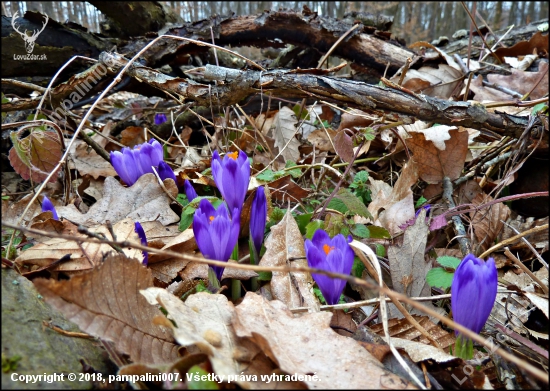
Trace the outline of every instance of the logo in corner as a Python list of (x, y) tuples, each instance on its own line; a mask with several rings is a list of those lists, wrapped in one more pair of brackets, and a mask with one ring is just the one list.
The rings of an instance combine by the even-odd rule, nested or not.
[(35, 42), (39, 35), (45, 28), (49, 20), (49, 16), (45, 15), (45, 20), (41, 30), (34, 30), (31, 35), (27, 34), (28, 30), (24, 32), (19, 31), (18, 27), (15, 22), (18, 17), (18, 10), (12, 17), (11, 23), (14, 30), (21, 35), (25, 43), (25, 47), (28, 54), (32, 54), (34, 48)]

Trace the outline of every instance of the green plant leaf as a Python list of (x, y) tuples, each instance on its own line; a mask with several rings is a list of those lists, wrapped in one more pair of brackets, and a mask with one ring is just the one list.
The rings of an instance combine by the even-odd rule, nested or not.
[(370, 238), (377, 239), (390, 239), (391, 237), (390, 233), (385, 229), (385, 228), (373, 225), (369, 225), (367, 228), (369, 229), (370, 234)]
[(442, 268), (437, 267), (432, 269), (427, 273), (426, 278), (427, 283), (432, 287), (438, 287), (436, 288), (446, 289), (450, 287), (453, 279), (454, 273), (450, 273), (446, 271), (446, 270)]
[(272, 170), (268, 169), (264, 171), (256, 176), (257, 181), (258, 180), (265, 181), (269, 182), (274, 180), (275, 178), (275, 174)]
[(187, 381), (187, 388), (190, 390), (209, 390), (207, 389), (215, 390), (219, 390), (218, 384), (212, 380), (208, 380), (209, 373), (200, 367), (194, 364), (189, 370), (186, 377), (190, 375), (191, 379)]
[(415, 209), (417, 209), (421, 207), (427, 200), (427, 199), (422, 196), (416, 201), (415, 205)]
[(386, 250), (384, 246), (378, 243), (376, 244), (375, 245), (375, 251), (377, 256), (381, 257), (385, 257), (386, 255)]
[(306, 214), (301, 214), (294, 216), (299, 228), (302, 235), (305, 235), (307, 230), (307, 226), (310, 222), (313, 214), (312, 213), (308, 213)]
[(317, 229), (323, 229), (324, 227), (324, 222), (321, 220), (314, 220), (307, 224), (305, 234), (306, 238), (311, 239), (314, 233)]
[(351, 274), (356, 277), (358, 278), (362, 278), (362, 274), (365, 269), (365, 265), (363, 263), (358, 257), (354, 257), (354, 262), (352, 268)]
[(363, 239), (370, 238), (370, 233), (369, 228), (368, 228), (363, 224), (355, 224), (351, 229), (352, 234)]
[(348, 207), (345, 205), (343, 201), (335, 197), (334, 198), (330, 200), (329, 205), (328, 203), (327, 208), (339, 211), (339, 212), (344, 214), (349, 211)]
[(457, 268), (461, 261), (461, 260), (455, 257), (447, 256), (441, 256), (436, 259), (436, 260), (441, 266), (450, 268), (455, 269)]
[(357, 197), (358, 196), (352, 193), (347, 189), (343, 188), (338, 191), (338, 192), (334, 198), (341, 201), (348, 209), (352, 214), (361, 216), (373, 220), (373, 216), (371, 215), (363, 201)]

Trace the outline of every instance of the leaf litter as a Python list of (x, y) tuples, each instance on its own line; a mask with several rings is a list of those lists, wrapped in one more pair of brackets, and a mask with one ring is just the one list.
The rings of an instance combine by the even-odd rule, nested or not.
[[(303, 237), (318, 227), (360, 241), (374, 250), (382, 267), (382, 277), (390, 289), (421, 301), (425, 307), (450, 317), (449, 287), (455, 268), (438, 258), (443, 256), (464, 257), (456, 241), (465, 237), (476, 256), (495, 257), (501, 284), (493, 310), (482, 336), (492, 338), (499, 327), (511, 330), (502, 345), (522, 355), (521, 371), (548, 361), (540, 349), (547, 346), (548, 333), (539, 323), (548, 321), (548, 275), (543, 254), (548, 251), (547, 219), (520, 215), (514, 208), (515, 194), (502, 193), (502, 187), (516, 180), (519, 159), (548, 149), (547, 105), (537, 112), (512, 103), (508, 89), (537, 100), (548, 93), (548, 80), (543, 35), (507, 51), (497, 50), (498, 56), (516, 56), (528, 46), (526, 69), (509, 68), (506, 75), (491, 68), (468, 81), (458, 59), (423, 41), (410, 47), (418, 50), (408, 70), (402, 68), (384, 83), (383, 91), (416, 98), (420, 106), (436, 97), (439, 113), (429, 122), (380, 110), (362, 96), (326, 75), (318, 79), (336, 90), (331, 103), (295, 102), (258, 113), (247, 112), (248, 119), (220, 116), (211, 117), (214, 131), (186, 123), (173, 134), (160, 137), (164, 156), (175, 171), (178, 183), (146, 173), (131, 187), (121, 185), (111, 164), (83, 141), (75, 139), (68, 152), (69, 179), (55, 172), (47, 185), (40, 187), (64, 153), (57, 132), (36, 128), (27, 136), (14, 132), (8, 161), (23, 179), (32, 179), (38, 192), (52, 199), (61, 220), (53, 220), (50, 212), (42, 213), (38, 203), (28, 205), (32, 195), (3, 194), (3, 219), (19, 231), (3, 229), (3, 249), (14, 241), (16, 249), (4, 256), (22, 274), (32, 279), (43, 298), (90, 335), (112, 343), (119, 354), (127, 354), (132, 364), (121, 367), (119, 374), (179, 371), (183, 379), (189, 370), (217, 376), (225, 388), (232, 382), (243, 388), (414, 388), (418, 386), (401, 367), (388, 365), (389, 349), (385, 344), (360, 342), (350, 337), (368, 329), (382, 335), (382, 321), (387, 314), (392, 345), (399, 349), (419, 376), (455, 388), (504, 387), (496, 369), (500, 364), (493, 353), (476, 346), (474, 362), (454, 357), (455, 333), (433, 316), (403, 303), (415, 319), (442, 348), (437, 348), (390, 303), (388, 313), (382, 315), (376, 292), (354, 281), (344, 290), (337, 306), (326, 306), (309, 271)], [(212, 286), (206, 262), (198, 250), (191, 222), (180, 230), (180, 222), (190, 209), (179, 180), (188, 178), (201, 196), (220, 199), (209, 165), (214, 148), (229, 154), (242, 150), (249, 155), (253, 174), (248, 187), (249, 197), (242, 209), (237, 261), (228, 262), (218, 287)], [(123, 92), (102, 102), (114, 122), (136, 112), (142, 125), (125, 127), (118, 138), (110, 125), (87, 123), (97, 146), (106, 151), (143, 144), (146, 136), (147, 117), (155, 117), (148, 98), (134, 94), (130, 100)], [(472, 117), (503, 113), (527, 117), (538, 126), (527, 129), (524, 135), (504, 135), (495, 124), (473, 129), (447, 122), (466, 100)], [(239, 268), (250, 263), (247, 245), (252, 196), (261, 183), (268, 188), (268, 224), (257, 268)], [(143, 255), (133, 224), (140, 221), (149, 240), (149, 265), (142, 265)], [(351, 274), (368, 281), (376, 276), (357, 259)], [(510, 253), (528, 266), (546, 290), (510, 258)], [(455, 381), (471, 363), (478, 367), (466, 382)], [(190, 135), (206, 135), (202, 146), (190, 147)], [(358, 172), (366, 174), (364, 189), (352, 185)], [(443, 185), (447, 177), (454, 183), (448, 200)], [(179, 102), (167, 99), (164, 107), (179, 110)], [(548, 196), (548, 185), (540, 187), (539, 196)], [(440, 277), (426, 278), (435, 269), (441, 270)], [(342, 108), (359, 102), (362, 110)], [(517, 233), (535, 230), (523, 240)], [(431, 210), (414, 213), (429, 202)], [(235, 298), (232, 292), (235, 285), (242, 290)], [(113, 106), (113, 101), (123, 102), (124, 109)], [(197, 67), (197, 84), (204, 82)], [(314, 75), (325, 71), (301, 69)], [(455, 216), (462, 222), (464, 231), (460, 231)], [(486, 81), (503, 88), (487, 87)], [(524, 380), (520, 387), (533, 388)]]

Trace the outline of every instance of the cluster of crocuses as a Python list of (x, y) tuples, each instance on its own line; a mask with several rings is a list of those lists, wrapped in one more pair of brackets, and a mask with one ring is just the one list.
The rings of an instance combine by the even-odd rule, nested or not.
[[(222, 159), (217, 151), (214, 151), (211, 164), (213, 178), (224, 200), (217, 209), (206, 199), (202, 199), (194, 215), (193, 224), (193, 229), (196, 241), (200, 251), (206, 258), (224, 262), (228, 261), (237, 243), (240, 229), (240, 217), (247, 191), (250, 177), (250, 165), (247, 155), (242, 151), (227, 153)], [(250, 214), (250, 237), (258, 254), (263, 240), (266, 222), (267, 206), (263, 186), (257, 189)], [(218, 280), (221, 281), (224, 267), (211, 266)]]

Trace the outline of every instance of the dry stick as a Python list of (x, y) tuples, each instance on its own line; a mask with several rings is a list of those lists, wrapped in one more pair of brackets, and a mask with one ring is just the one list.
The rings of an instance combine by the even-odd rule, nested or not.
[(541, 76), (537, 82), (529, 92), (521, 98), (522, 101), (527, 99), (531, 94), (538, 86), (542, 81), (545, 75), (546, 77), (547, 75), (548, 74), (543, 72), (541, 75)]
[[(29, 228), (3, 222), (2, 225), (9, 228), (20, 230), (34, 234), (71, 240), (78, 242), (105, 243), (118, 245), (123, 248), (130, 247), (151, 253), (155, 253), (184, 260), (202, 263), (215, 266), (228, 267), (238, 269), (258, 271), (295, 272), (306, 272), (326, 275), (333, 278), (337, 278), (355, 284), (361, 285), (380, 292), (390, 297), (402, 301), (423, 312), (439, 320), (447, 326), (461, 333), (466, 337), (486, 347), (490, 350), (523, 369), (545, 383), (549, 382), (547, 373), (520, 359), (495, 345), (474, 332), (431, 309), (411, 299), (405, 295), (352, 276), (339, 273), (328, 272), (324, 270), (297, 266), (290, 267), (284, 266), (266, 266), (221, 262), (172, 251), (157, 249), (128, 241), (118, 242), (105, 239), (101, 240), (85, 237), (77, 238), (73, 236)], [(539, 231), (548, 228), (548, 224), (542, 227), (537, 227)]]
[(43, 87), (30, 83), (23, 82), (18, 80), (8, 79), (2, 79), (1, 82), (2, 85), (11, 85), (17, 87), (28, 89), (42, 93), (42, 94), (47, 91), (47, 89)]
[(412, 60), (409, 56), (407, 59), (400, 76), (399, 80), (397, 84), (400, 86), (401, 86), (412, 62)]
[(466, 102), (468, 101), (468, 97), (471, 81), (473, 77), (473, 72), (470, 72), (468, 76), (467, 84), (466, 85), (465, 92), (463, 97), (463, 101)]
[[(325, 201), (321, 210), (318, 214), (320, 216), (324, 213), (327, 206), (330, 202), (330, 201), (336, 194), (352, 167), (365, 141), (362, 141), (358, 147), (354, 155), (352, 160), (346, 168), (345, 172), (344, 173), (333, 191)], [(314, 217), (317, 213), (318, 212), (314, 211), (313, 215)]]
[[(494, 46), (493, 44), (492, 50), (494, 50), (500, 43), (509, 33), (515, 26), (516, 25), (511, 25), (510, 27), (495, 44)], [(490, 55), (490, 52), (487, 52), (481, 59), (479, 62), (481, 63), (482, 62)]]
[(504, 254), (511, 260), (523, 271), (529, 275), (541, 288), (548, 296), (549, 291), (548, 287), (532, 272), (515, 256), (510, 252), (508, 247), (505, 247), (505, 249)]
[(332, 46), (329, 50), (320, 60), (316, 68), (320, 69), (323, 64), (328, 58), (340, 43), (352, 32), (360, 26), (362, 25), (360, 24), (356, 24), (352, 27), (341, 36)]
[[(377, 266), (375, 271), (372, 265), (379, 262), (375, 255), (374, 257), (369, 253), (373, 251), (367, 246), (361, 242), (353, 241), (350, 245), (357, 250), (356, 253), (361, 260), (365, 265), (368, 271), (375, 280), (379, 280), (383, 286), (387, 287), (379, 274), (380, 268)], [(408, 321), (428, 339), (435, 348), (442, 349), (437, 340), (430, 334), (424, 328), (417, 320), (413, 318), (404, 306), (397, 300), (390, 298), (392, 302)], [(366, 253), (370, 254), (371, 262), (368, 261), (364, 255)]]
[[(522, 241), (526, 244), (535, 255), (541, 263), (542, 264), (548, 269), (549, 268), (548, 264), (541, 256), (525, 237), (521, 237)], [(517, 234), (519, 234), (519, 231), (509, 224), (503, 221), (503, 220), (499, 220), (505, 224), (512, 230)]]
[[(461, 252), (465, 256), (471, 252), (471, 248), (466, 233), (464, 226), (459, 215), (455, 215), (451, 217), (458, 236), (457, 238)], [(454, 200), (453, 202), (452, 197), (452, 189), (453, 189), (451, 181), (449, 177), (443, 177), (443, 190), (442, 197), (443, 201), (447, 204), (448, 209), (455, 208)]]
[[(497, 60), (498, 64), (502, 64), (502, 62), (498, 56), (494, 53), (490, 47), (486, 42), (478, 27), (474, 17), (473, 17), (468, 8), (464, 2), (465, 1), (461, 1), (461, 4), (468, 14), (480, 37), (487, 49), (493, 57)], [(474, 8), (476, 7), (476, 3), (474, 1)], [(470, 37), (472, 37), (472, 35), (470, 32)]]
[[(549, 228), (549, 224), (545, 224), (543, 225), (534, 227), (530, 229), (512, 237), (502, 241), (499, 243), (493, 246), (480, 255), (479, 258), (484, 258), (495, 251), (512, 243), (519, 239), (531, 234), (534, 233), (546, 230)], [(547, 263), (545, 267), (548, 267)]]

